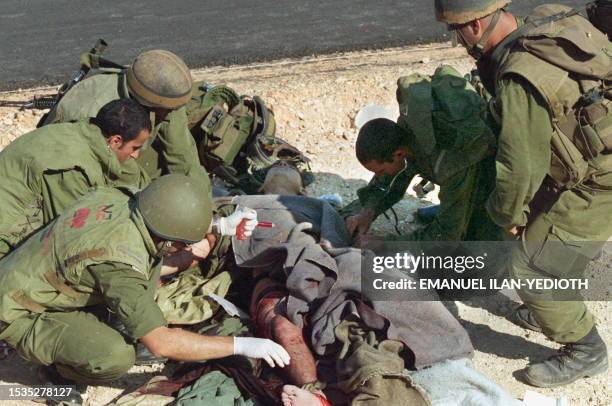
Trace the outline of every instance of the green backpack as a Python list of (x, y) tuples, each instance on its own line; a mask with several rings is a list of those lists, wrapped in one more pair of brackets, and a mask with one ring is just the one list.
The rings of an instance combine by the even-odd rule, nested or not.
[[(214, 86), (201, 82), (195, 82), (192, 91), (192, 97), (186, 107), (188, 118), (188, 126), (197, 144), (200, 161), (207, 171), (221, 180), (227, 188), (250, 194), (258, 192), (271, 165), (278, 160), (288, 160), (299, 169), (305, 186), (311, 183), (314, 179), (310, 169), (310, 160), (298, 149), (275, 135), (276, 125), (273, 113), (259, 97), (238, 96), (235, 91), (225, 85)], [(92, 75), (108, 72), (121, 72), (127, 67), (101, 57), (108, 44), (101, 38), (92, 49), (80, 55), (80, 69), (73, 78), (59, 89), (58, 94), (48, 100), (50, 108), (57, 103), (75, 84)], [(46, 120), (46, 114), (39, 122), (37, 126), (43, 125)]]
[(232, 89), (223, 85), (213, 86), (203, 82), (195, 82), (191, 100), (187, 106), (188, 126), (196, 142), (201, 163), (211, 173), (218, 177), (231, 188), (237, 188), (246, 193), (257, 193), (263, 182), (268, 169), (276, 160), (288, 160), (299, 169), (305, 186), (314, 180), (309, 166), (310, 160), (295, 147), (275, 135), (276, 125), (273, 113), (258, 96), (251, 97), (240, 96)]
[(397, 99), (400, 107), (400, 116), (397, 123), (409, 135), (408, 144), (414, 152), (432, 163), (434, 179), (429, 180), (439, 183), (453, 174), (475, 164), (492, 155), (495, 137), (491, 128), (493, 122), (488, 113), (486, 101), (479, 95), (470, 82), (451, 66), (440, 66), (432, 76), (415, 73), (398, 79)]

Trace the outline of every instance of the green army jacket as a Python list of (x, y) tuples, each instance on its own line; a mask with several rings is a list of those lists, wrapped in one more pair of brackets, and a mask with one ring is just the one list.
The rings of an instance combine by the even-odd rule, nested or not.
[[(474, 164), (467, 166), (463, 165), (458, 155), (450, 153), (444, 154), (438, 152), (433, 159), (426, 160), (421, 157), (411, 161), (405, 171), (399, 174), (394, 181), (388, 177), (379, 178), (374, 177), (368, 186), (358, 190), (359, 201), (351, 204), (373, 210), (376, 216), (382, 214), (402, 199), (414, 176), (418, 174), (440, 186), (439, 198), (441, 204), (440, 209), (434, 220), (423, 228), (409, 235), (400, 237), (399, 239), (417, 241), (455, 241), (476, 239), (481, 240), (499, 240), (503, 234), (493, 226), (482, 209), (493, 187), (494, 173), (493, 156), (491, 155)], [(444, 176), (435, 175), (444, 171)], [(450, 169), (456, 169), (453, 173)]]
[[(0, 259), (30, 235), (51, 221), (76, 200), (89, 192), (92, 187), (122, 183), (122, 166), (113, 152), (109, 149), (104, 137), (98, 127), (87, 122), (80, 122), (46, 126), (24, 135), (16, 140), (0, 152), (0, 172), (3, 178), (0, 187)], [(142, 178), (136, 178), (133, 187), (142, 187), (146, 180)]]
[[(161, 260), (158, 251), (130, 194), (117, 189), (102, 187), (77, 202), (54, 221), (30, 238), (15, 251), (0, 261), (0, 319), (8, 324), (20, 318), (48, 311), (71, 311), (95, 304), (105, 302), (113, 309), (123, 309), (118, 315), (131, 330), (139, 331), (138, 325), (147, 321), (137, 319), (150, 312), (165, 323), (154, 301), (154, 295), (161, 268)], [(98, 274), (103, 270), (107, 273), (116, 272), (118, 267), (122, 274), (129, 273), (133, 279), (142, 281), (147, 288), (143, 293), (147, 296), (149, 306), (136, 313), (130, 311), (134, 306), (123, 306), (123, 301), (133, 303), (139, 300), (132, 294), (122, 297), (111, 294), (122, 291), (115, 285), (127, 279), (129, 286), (137, 283), (119, 275), (106, 282)], [(102, 283), (93, 283), (94, 278), (101, 279)], [(95, 269), (92, 274), (85, 274), (91, 269)]]
[[(496, 185), (487, 204), (488, 213), (498, 225), (507, 228), (526, 225), (531, 217), (553, 205), (558, 194), (545, 195), (539, 192), (543, 184), (559, 183), (562, 189), (576, 189), (578, 194), (585, 196), (591, 188), (600, 189), (599, 193), (609, 194), (612, 187), (612, 156), (601, 155), (587, 162), (580, 157), (577, 161), (588, 167), (587, 183), (576, 186), (563, 184), (566, 173), (578, 172), (579, 168), (561, 160), (558, 148), (563, 148), (563, 135), (558, 124), (563, 114), (572, 114), (572, 109), (584, 92), (598, 83), (590, 79), (576, 80), (585, 76), (575, 75), (545, 59), (524, 50), (527, 45), (504, 41), (495, 52), (503, 56), (481, 64), (486, 68), (483, 74), (495, 79), (493, 105), (500, 124), (496, 162)], [(566, 21), (545, 24), (528, 30), (523, 36), (534, 35), (538, 38), (565, 36), (568, 43), (584, 41), (583, 48), (604, 60), (608, 54), (607, 66), (610, 66), (609, 54), (610, 44), (600, 32), (596, 40), (595, 35), (581, 33), (580, 29), (588, 30), (591, 26), (579, 16), (574, 16), (573, 30), (565, 29)], [(547, 215), (569, 230), (577, 226), (565, 214), (565, 208), (554, 207)], [(558, 4), (538, 7), (530, 18), (552, 15), (570, 9)], [(581, 60), (576, 60), (576, 70), (600, 67), (594, 63), (590, 67)], [(560, 49), (552, 48), (547, 58), (565, 57)], [(518, 25), (522, 27), (526, 20), (518, 19)]]
[[(137, 161), (139, 166), (134, 165), (130, 161), (125, 169), (135, 176), (139, 170), (144, 170), (152, 180), (164, 174), (175, 173), (208, 178), (207, 173), (200, 163), (195, 142), (188, 128), (188, 120), (185, 106), (169, 113), (163, 121), (155, 123), (155, 115), (151, 113), (151, 119), (154, 129), (152, 134), (150, 147), (143, 149)], [(102, 106), (113, 100), (130, 97), (126, 82), (124, 71), (95, 74), (87, 78), (73, 87), (50, 113), (45, 124), (73, 121), (95, 116)]]

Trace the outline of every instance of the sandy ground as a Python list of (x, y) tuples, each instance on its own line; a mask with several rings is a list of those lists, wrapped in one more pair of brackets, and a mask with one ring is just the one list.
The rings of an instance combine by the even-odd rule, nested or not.
[[(311, 196), (337, 192), (347, 202), (353, 198), (355, 189), (366, 183), (371, 176), (355, 159), (353, 149), (357, 131), (353, 124), (356, 113), (366, 104), (375, 103), (396, 110), (395, 94), (397, 77), (414, 72), (432, 73), (438, 65), (446, 62), (466, 74), (472, 67), (472, 63), (461, 49), (440, 44), (414, 48), (391, 49), (374, 52), (351, 53), (297, 60), (286, 60), (265, 64), (194, 70), (194, 77), (215, 84), (224, 83), (244, 94), (258, 94), (274, 108), (278, 124), (278, 134), (297, 146), (310, 156), (318, 180), (307, 189)], [(531, 361), (546, 358), (557, 346), (542, 335), (521, 329), (505, 319), (516, 304), (506, 296), (499, 294), (492, 297), (448, 303), (448, 307), (454, 312), (470, 334), (476, 349), (474, 360), (476, 367), (518, 398), (522, 398), (527, 390), (536, 390), (515, 379), (515, 371), (522, 369)], [(612, 400), (608, 387), (612, 376), (608, 373), (556, 389), (536, 389), (541, 393), (558, 398), (566, 397), (570, 405), (610, 405)], [(161, 370), (162, 366), (133, 368), (127, 376), (107, 386), (89, 387), (86, 404), (97, 405), (111, 401), (127, 389), (135, 388)], [(34, 126), (41, 113), (0, 108), (0, 149)], [(0, 362), (0, 383), (36, 384), (36, 367), (25, 363), (14, 355)], [(437, 202), (436, 193), (432, 193), (426, 201), (408, 194), (398, 206), (401, 229), (410, 230), (413, 209)], [(612, 343), (611, 305), (606, 302), (592, 302), (587, 305), (599, 319), (601, 333), (608, 344)], [(0, 99), (21, 99), (51, 91), (45, 88), (0, 95)], [(390, 222), (382, 217), (375, 223), (375, 229), (381, 233), (393, 231)], [(609, 263), (601, 271), (610, 272)]]

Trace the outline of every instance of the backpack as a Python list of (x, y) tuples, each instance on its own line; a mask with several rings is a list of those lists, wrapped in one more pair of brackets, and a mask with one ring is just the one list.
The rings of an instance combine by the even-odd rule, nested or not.
[(259, 96), (240, 96), (232, 89), (224, 85), (212, 86), (203, 82), (196, 82), (194, 86), (191, 100), (187, 105), (188, 126), (196, 142), (201, 163), (211, 173), (217, 176), (231, 188), (237, 188), (248, 194), (256, 193), (263, 184), (267, 171), (277, 160), (287, 160), (297, 167), (302, 177), (305, 186), (311, 183), (314, 179), (310, 170), (310, 160), (298, 149), (275, 135), (276, 125), (273, 113)]
[(439, 183), (453, 174), (475, 164), (492, 155), (495, 139), (492, 127), (493, 123), (488, 113), (486, 101), (479, 95), (470, 82), (451, 66), (440, 66), (432, 76), (415, 73), (398, 79), (397, 99), (400, 106), (400, 116), (397, 124), (405, 130), (408, 137), (408, 145), (416, 155), (424, 155), (433, 168), (434, 176), (429, 180)]
[[(315, 180), (310, 168), (310, 161), (301, 151), (275, 135), (276, 127), (273, 113), (258, 96), (240, 96), (232, 89), (224, 85), (213, 86), (203, 82), (197, 82), (193, 84), (191, 101), (186, 105), (189, 129), (195, 139), (201, 164), (212, 174), (218, 178), (230, 188), (238, 188), (239, 192), (256, 193), (263, 184), (267, 171), (273, 163), (279, 160), (287, 160), (299, 169), (305, 187)], [(90, 76), (107, 73), (119, 73), (124, 71), (127, 67), (101, 57), (108, 44), (100, 38), (92, 49), (80, 55), (80, 69), (70, 81), (61, 86), (54, 100), (54, 105), (77, 83)], [(38, 126), (45, 124), (47, 114), (39, 121)]]

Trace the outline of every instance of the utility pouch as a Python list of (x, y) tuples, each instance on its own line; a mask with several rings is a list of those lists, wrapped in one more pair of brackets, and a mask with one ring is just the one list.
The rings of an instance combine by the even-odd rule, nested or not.
[(200, 155), (205, 154), (205, 158), (210, 158), (210, 154), (224, 165), (231, 165), (248, 138), (253, 120), (252, 116), (249, 116), (243, 105), (239, 104), (228, 112), (225, 109), (222, 105), (218, 105), (214, 106), (202, 122), (200, 126), (204, 133), (204, 138), (200, 147)]
[(580, 133), (585, 143), (592, 158), (601, 153), (612, 153), (612, 100), (603, 98), (595, 102), (579, 109), (577, 113), (578, 117)]
[[(591, 170), (590, 164), (601, 155), (612, 153), (612, 102), (606, 92), (594, 90), (585, 94), (576, 106), (566, 115), (557, 120), (551, 142), (552, 150), (550, 175), (556, 181), (570, 188), (589, 179)], [(609, 169), (607, 168), (595, 168), (599, 169)]]
[(585, 159), (583, 153), (578, 147), (574, 141), (574, 134), (577, 132), (578, 126), (573, 114), (562, 118), (559, 122), (555, 124), (556, 128), (552, 135), (551, 142), (551, 162), (549, 174), (557, 183), (564, 186), (565, 188), (570, 189), (579, 184), (587, 177), (589, 167), (588, 163)]

